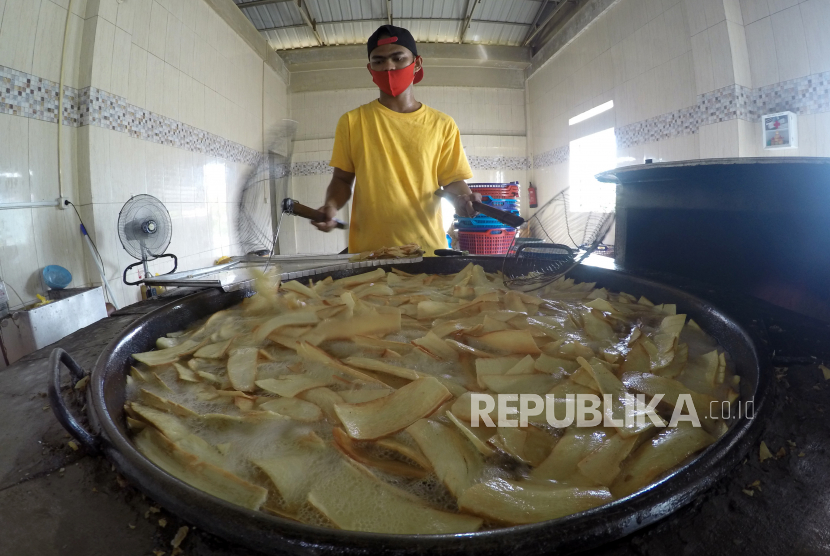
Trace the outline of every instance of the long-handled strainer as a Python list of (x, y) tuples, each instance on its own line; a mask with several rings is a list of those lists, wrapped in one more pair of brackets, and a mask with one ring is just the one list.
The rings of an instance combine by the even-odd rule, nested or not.
[[(304, 205), (289, 197), (289, 189), (294, 138), (297, 130), (297, 122), (292, 120), (284, 120), (271, 129), (265, 144), (265, 148), (256, 165), (246, 176), (240, 191), (237, 204), (236, 225), (238, 240), (245, 254), (267, 258), (278, 253), (277, 243), (283, 216), (287, 214), (302, 217), (316, 222), (324, 221), (327, 217), (321, 212)], [(338, 229), (347, 229), (349, 225), (336, 219)]]
[(539, 240), (526, 242), (521, 238), (516, 238), (505, 259), (503, 269), (505, 284), (511, 288), (529, 291), (541, 288), (563, 276), (597, 250), (609, 232), (614, 221), (614, 213), (576, 212), (569, 212), (568, 188), (567, 188), (542, 205), (527, 223), (530, 235)]
[(297, 122), (292, 120), (284, 120), (271, 129), (265, 142), (265, 149), (261, 154), (255, 167), (246, 175), (237, 199), (236, 225), (237, 239), (245, 255), (271, 256), (277, 251), (276, 244), (282, 217), (282, 200), (288, 197), (290, 173), (294, 139), (297, 128)]

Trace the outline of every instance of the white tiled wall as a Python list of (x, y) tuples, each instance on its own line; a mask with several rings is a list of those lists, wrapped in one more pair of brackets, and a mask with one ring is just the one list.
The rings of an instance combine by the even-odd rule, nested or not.
[[(464, 146), (465, 152), (468, 157), (486, 157), (490, 159), (496, 159), (502, 157), (509, 157), (522, 158), (527, 156), (527, 140), (526, 136), (484, 135), (462, 135), (462, 142)], [(518, 181), (522, 189), (520, 206), (523, 215), (527, 214), (527, 201), (528, 171), (524, 169), (517, 169), (504, 166), (495, 169), (485, 168), (479, 168), (473, 165), (473, 177), (467, 183), (505, 183)]]
[[(571, 139), (568, 120), (579, 113), (610, 100), (614, 100), (616, 125), (622, 126), (696, 104), (695, 67), (687, 2), (676, 0), (655, 1), (637, 0), (622, 0), (612, 6), (566, 47), (557, 53), (527, 81), (529, 136), (530, 150), (535, 154), (568, 144)], [(696, 24), (705, 25), (705, 14), (698, 14), (704, 21)]]
[[(202, 0), (133, 0), (119, 4), (114, 0), (102, 0), (88, 3), (86, 27), (94, 29), (94, 34), (84, 35), (84, 51), (92, 51), (92, 59), (85, 58), (90, 80), (81, 82), (127, 98), (128, 102), (257, 150), (262, 150), (263, 129), (288, 115), (285, 84), (239, 36)], [(122, 249), (116, 234), (117, 216), (124, 202), (137, 193), (153, 194), (164, 203), (172, 218), (173, 237), (167, 251), (178, 255), (180, 271), (210, 265), (218, 256), (239, 254), (234, 228), (237, 193), (250, 167), (218, 157), (132, 138), (124, 133), (91, 126), (87, 130), (89, 141), (88, 185), (94, 233), (109, 272), (112, 286), (125, 303), (136, 299), (137, 288), (123, 286), (118, 278), (124, 267), (135, 261)], [(161, 273), (171, 269), (170, 258), (151, 263), (151, 271)], [(89, 263), (89, 273), (94, 282), (93, 267)]]
[[(11, 307), (16, 307), (29, 302), (46, 289), (39, 271), (48, 264), (58, 264), (68, 269), (73, 275), (72, 288), (88, 283), (84, 265), (84, 255), (77, 217), (72, 209), (62, 211), (51, 208), (0, 210), (0, 278), (7, 283)], [(58, 130), (56, 123), (2, 113), (0, 117), (0, 203), (56, 200), (59, 195), (57, 154)], [(56, 82), (60, 79), (60, 57), (67, 14), (67, 2), (44, 0), (8, 0), (0, 3), (0, 65), (40, 76)], [(64, 196), (79, 205), (78, 158), (78, 129), (65, 126), (62, 131), (62, 149)], [(65, 83), (72, 87), (78, 87), (78, 64), (84, 24), (83, 11), (76, 10), (85, 3), (76, 1), (74, 12), (70, 15)]]
[(799, 1), (795, 0), (741, 0), (746, 28), (746, 34), (753, 85), (757, 87), (818, 73), (830, 71), (830, 37), (826, 31), (830, 26), (830, 3), (824, 0)]
[[(558, 153), (573, 139), (612, 126), (618, 129), (665, 114), (697, 114), (700, 125), (661, 140), (618, 149), (617, 165), (640, 164), (647, 158), (663, 161), (748, 156), (827, 156), (830, 152), (830, 116), (824, 91), (827, 75), (817, 76), (830, 70), (830, 2), (823, 0), (619, 0), (527, 80), (529, 154)], [(799, 149), (764, 150), (761, 143), (760, 114), (753, 114), (767, 104), (799, 113)], [(530, 181), (537, 185), (540, 205), (569, 185), (569, 163), (560, 157), (547, 156), (539, 167), (531, 169)], [(609, 100), (614, 100), (614, 110), (575, 126), (568, 126), (568, 118)], [(736, 92), (744, 98), (743, 110), (736, 119)]]
[[(262, 149), (263, 130), (289, 115), (285, 83), (203, 0), (75, 0), (69, 21), (64, 84), (77, 89), (91, 86), (124, 98), (129, 104), (161, 114), (256, 150)], [(124, 133), (95, 126), (62, 127), (64, 195), (76, 204), (103, 257), (109, 281), (122, 305), (136, 301), (139, 290), (121, 285), (121, 271), (134, 260), (122, 249), (115, 229), (119, 210), (132, 194), (149, 193), (164, 202), (173, 220), (173, 237), (168, 251), (179, 256), (179, 269), (210, 265), (217, 256), (237, 253), (233, 230), (236, 193), (249, 167), (226, 159), (137, 139)], [(73, 272), (73, 287), (101, 281), (98, 272), (86, 254), (74, 211), (46, 208), (0, 211), (0, 275), (27, 303), (44, 290), (38, 274), (46, 264), (60, 264)], [(57, 124), (0, 113), (0, 202), (50, 200), (58, 198)], [(68, 0), (0, 0), (0, 65), (58, 82)], [(154, 271), (163, 272), (169, 268), (169, 258), (150, 265)], [(22, 304), (10, 290), (12, 306)]]
[[(415, 87), (415, 95), (418, 100), (453, 117), (462, 134), (525, 135), (524, 91), (515, 89), (464, 87)], [(291, 117), (299, 122), (298, 139), (324, 139), (333, 137), (337, 121), (342, 114), (378, 98), (378, 88), (301, 93), (291, 93)]]
[[(704, 81), (706, 90), (714, 88), (710, 32), (718, 45), (722, 42), (731, 57), (724, 0), (620, 0), (600, 16), (568, 45), (558, 52), (527, 80), (528, 150), (530, 156), (567, 146), (570, 141), (608, 127), (621, 127), (696, 105), (700, 82)], [(618, 165), (642, 163), (645, 157), (668, 160), (700, 157), (697, 136), (677, 136), (660, 142), (618, 149)], [(569, 185), (569, 162), (531, 169), (529, 179), (536, 186), (540, 206)], [(568, 119), (610, 100), (614, 102), (613, 111), (576, 126), (568, 126)], [(698, 59), (705, 54), (707, 62), (705, 73), (699, 68)], [(729, 81), (724, 71), (720, 81)]]
[[(797, 79), (803, 79), (830, 71), (830, 36), (827, 31), (830, 27), (830, 2), (822, 0), (739, 0), (745, 32), (748, 58), (752, 87), (757, 89)], [(826, 146), (830, 140), (830, 121), (826, 113), (803, 113), (798, 115), (799, 149), (765, 150), (762, 145), (760, 122), (737, 121), (730, 126), (721, 125), (708, 133), (714, 140), (714, 148), (704, 146), (701, 136), (701, 156), (727, 151), (730, 156), (828, 156)], [(727, 135), (738, 138), (740, 144), (727, 149), (722, 143)], [(797, 112), (797, 107), (786, 107)]]
[(202, 0), (179, 0), (172, 2), (153, 0), (135, 0), (119, 3), (115, 0), (102, 0), (89, 3), (82, 48), (82, 61), (80, 75), (81, 87), (89, 85), (126, 98), (129, 103), (175, 119), (255, 149), (261, 148), (263, 67), (262, 59)]

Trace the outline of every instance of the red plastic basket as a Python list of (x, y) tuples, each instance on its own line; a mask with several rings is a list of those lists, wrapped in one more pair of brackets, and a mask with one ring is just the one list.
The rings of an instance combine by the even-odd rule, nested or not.
[(514, 184), (469, 184), (471, 191), (475, 193), (479, 193), (483, 196), (489, 196), (495, 199), (517, 199), (519, 196), (519, 186)]
[(499, 255), (507, 253), (516, 235), (516, 230), (500, 229), (489, 229), (491, 230), (478, 231), (458, 230), (459, 244), (461, 250), (470, 252), (471, 254), (484, 255)]

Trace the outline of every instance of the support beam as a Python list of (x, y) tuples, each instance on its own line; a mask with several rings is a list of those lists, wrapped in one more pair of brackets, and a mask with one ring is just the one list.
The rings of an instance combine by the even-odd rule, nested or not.
[(315, 20), (311, 17), (303, 0), (296, 0), (296, 4), (306, 25), (310, 28), (319, 46), (323, 46), (323, 41), (322, 41), (318, 32), (317, 32)]
[[(254, 1), (245, 2), (237, 5), (237, 7), (241, 9), (272, 4), (292, 2), (296, 0), (252, 0)], [(538, 3), (546, 3), (548, 0), (525, 0), (523, 1)], [(391, 23), (392, 18), (391, 14), (391, 10), (387, 10), (388, 15), (388, 19)], [(392, 0), (387, 0), (387, 6), (391, 5)]]
[(466, 33), (469, 28), (471, 22), (476, 8), (481, 1), (482, 0), (472, 0), (473, 3), (462, 28), (460, 36), (459, 43), (463, 43)]
[(554, 18), (571, 0), (559, 0), (558, 4), (544, 20), (544, 21), (535, 28), (528, 36), (523, 43), (523, 46), (528, 46), (534, 37), (551, 22)]
[[(420, 53), (428, 63), (429, 67), (450, 65), (464, 67), (496, 67), (508, 69), (526, 69), (531, 63), (530, 50), (524, 47), (443, 43), (421, 43), (417, 46)], [(365, 68), (367, 57), (365, 44), (302, 48), (279, 51), (291, 73), (346, 68)]]
[(241, 4), (237, 4), (238, 8), (242, 9), (271, 4), (284, 3), (288, 2), (292, 2), (295, 0), (256, 0), (254, 1), (246, 2)]
[(540, 17), (547, 5), (549, 0), (544, 0), (544, 1), (538, 10), (531, 25), (531, 27), (525, 37), (523, 43), (525, 45), (532, 32), (537, 28), (537, 23)]
[[(384, 22), (384, 19), (358, 19), (354, 20), (331, 21), (319, 22), (315, 22), (317, 26), (326, 25), (332, 25), (345, 23)], [(403, 21), (424, 22), (453, 22), (462, 23), (462, 20), (450, 18), (399, 18)], [(301, 24), (296, 24), (258, 29), (262, 32), (296, 28), (307, 27), (305, 23)], [(497, 24), (517, 26), (530, 26), (526, 23), (519, 23), (490, 20), (472, 20), (472, 22), (476, 22)]]

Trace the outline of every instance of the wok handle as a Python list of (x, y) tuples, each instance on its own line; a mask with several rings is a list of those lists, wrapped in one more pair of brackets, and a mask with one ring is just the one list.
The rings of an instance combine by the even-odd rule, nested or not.
[(84, 429), (70, 412), (61, 395), (61, 387), (60, 380), (62, 363), (68, 368), (74, 379), (73, 384), (85, 376), (85, 372), (67, 352), (60, 348), (56, 348), (51, 353), (49, 363), (50, 381), (48, 387), (48, 395), (51, 407), (58, 421), (84, 448), (89, 454), (98, 454), (100, 450), (100, 438)]

